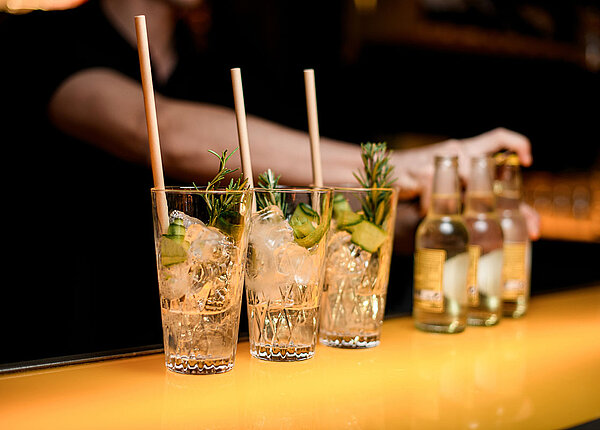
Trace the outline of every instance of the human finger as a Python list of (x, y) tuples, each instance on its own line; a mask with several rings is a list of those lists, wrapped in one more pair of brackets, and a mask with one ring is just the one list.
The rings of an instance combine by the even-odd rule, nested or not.
[(536, 210), (533, 207), (523, 202), (520, 205), (520, 210), (524, 217), (526, 222), (527, 226), (528, 233), (531, 240), (535, 240), (539, 239), (540, 235), (540, 226), (541, 222), (540, 217)]
[(498, 128), (471, 138), (463, 139), (464, 149), (468, 156), (472, 156), (482, 154), (491, 154), (503, 150), (508, 150), (516, 153), (522, 165), (526, 166), (530, 166), (532, 162), (531, 145), (529, 139), (525, 136), (519, 133), (503, 128)]

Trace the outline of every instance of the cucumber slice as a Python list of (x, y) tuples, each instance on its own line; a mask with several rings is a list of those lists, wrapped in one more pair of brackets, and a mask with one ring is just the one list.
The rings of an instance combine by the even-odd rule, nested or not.
[(386, 239), (387, 237), (387, 233), (376, 225), (366, 220), (364, 220), (352, 227), (352, 232), (351, 241), (365, 250), (372, 253), (377, 251)]
[(290, 219), (290, 224), (294, 231), (294, 236), (297, 243), (306, 248), (310, 248), (316, 244), (323, 236), (328, 227), (330, 220), (322, 220), (318, 213), (309, 206), (301, 202), (296, 208)]
[(362, 216), (354, 212), (350, 211), (344, 211), (339, 213), (335, 219), (337, 223), (337, 227), (340, 229), (346, 229), (355, 225), (359, 223), (363, 220)]
[(296, 238), (301, 238), (307, 236), (315, 230), (315, 228), (311, 222), (307, 222), (300, 224), (296, 225), (292, 225), (293, 231), (294, 229), (294, 234)]
[(333, 207), (334, 217), (337, 217), (338, 214), (343, 212), (352, 211), (351, 207), (349, 203), (345, 197), (341, 194), (337, 194), (334, 196), (333, 203)]
[(176, 238), (181, 237), (181, 240), (177, 239), (173, 239), (166, 235), (161, 238), (160, 244), (161, 254), (161, 262), (163, 266), (169, 266), (183, 262), (187, 260), (187, 252), (190, 245), (187, 241), (183, 240), (182, 236), (176, 236)]
[(215, 223), (215, 227), (232, 237), (237, 239), (242, 231), (241, 218), (240, 214), (238, 212), (230, 211), (224, 211), (217, 219)]
[(161, 262), (164, 266), (168, 266), (180, 263), (187, 259), (187, 251), (190, 245), (187, 241), (184, 240), (185, 234), (185, 228), (182, 219), (174, 219), (170, 224), (168, 228), (167, 233), (163, 235), (160, 242), (161, 258)]
[(337, 193), (339, 194), (335, 194), (335, 195), (333, 199), (334, 206), (337, 203), (347, 200), (342, 196), (344, 195)]
[(296, 208), (290, 219), (290, 224), (294, 230), (294, 234), (296, 238), (302, 238), (312, 233), (315, 229), (313, 222), (318, 223), (320, 218), (317, 212), (304, 203), (300, 203)]
[(179, 238), (180, 236), (182, 241), (185, 234), (185, 228), (182, 219), (177, 218), (172, 221), (169, 226), (167, 232), (166, 236), (172, 239), (177, 240), (178, 236)]
[(316, 244), (323, 236), (328, 226), (328, 223), (324, 221), (315, 228), (312, 232), (307, 235), (303, 237), (296, 237), (295, 239), (298, 244), (306, 248), (310, 248)]
[(295, 211), (295, 213), (301, 213), (305, 215), (309, 220), (314, 221), (318, 223), (320, 222), (320, 218), (319, 214), (315, 211), (308, 205), (304, 203), (300, 203), (297, 207)]
[(346, 230), (351, 232), (353, 229), (352, 227), (360, 223), (363, 219), (362, 215), (353, 211), (352, 210), (349, 203), (341, 194), (337, 194), (334, 198), (333, 211), (333, 215), (339, 229)]

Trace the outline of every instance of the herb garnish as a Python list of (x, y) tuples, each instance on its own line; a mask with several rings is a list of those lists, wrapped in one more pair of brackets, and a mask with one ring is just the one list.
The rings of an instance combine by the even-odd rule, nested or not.
[[(267, 193), (256, 193), (257, 208), (260, 210), (271, 205), (275, 205), (279, 207), (284, 215), (285, 216), (287, 212), (287, 206), (284, 193), (271, 191)], [(263, 189), (277, 189), (280, 177), (279, 174), (276, 178), (274, 173), (269, 168), (267, 171), (259, 175), (257, 186)]]
[(389, 162), (389, 157), (392, 152), (387, 150), (387, 144), (384, 142), (374, 143), (368, 142), (361, 145), (361, 156), (363, 163), (363, 170), (353, 174), (363, 188), (369, 188), (373, 190), (362, 197), (362, 208), (364, 213), (364, 217), (369, 221), (381, 227), (390, 210), (392, 193), (390, 191), (376, 190), (382, 188), (390, 188), (397, 179), (392, 176), (394, 168)]
[[(227, 193), (227, 191), (237, 191), (247, 189), (247, 179), (243, 179), (241, 174), (236, 180), (232, 178), (222, 194), (218, 194), (208, 193), (203, 195), (207, 205), (209, 225), (214, 226), (222, 215), (226, 212), (234, 210), (236, 206), (240, 203), (242, 195), (239, 193)], [(215, 177), (207, 184), (205, 190), (210, 191), (219, 188), (221, 181), (229, 174), (233, 173), (239, 169), (231, 169), (226, 167), (227, 162), (237, 149), (237, 148), (228, 155), (225, 149), (222, 156), (211, 150), (207, 151), (219, 158), (219, 170)]]

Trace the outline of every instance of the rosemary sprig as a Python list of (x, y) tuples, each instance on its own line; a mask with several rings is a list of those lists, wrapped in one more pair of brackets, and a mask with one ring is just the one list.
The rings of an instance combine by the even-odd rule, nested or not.
[[(203, 196), (207, 206), (209, 225), (214, 226), (223, 213), (234, 209), (240, 202), (242, 196), (238, 193), (228, 193), (225, 191), (235, 191), (247, 188), (247, 179), (242, 179), (241, 175), (236, 180), (232, 178), (222, 194), (204, 194)], [(227, 162), (237, 149), (237, 148), (228, 155), (225, 149), (222, 156), (211, 150), (208, 151), (219, 159), (219, 169), (216, 175), (206, 186), (206, 191), (214, 190), (219, 188), (221, 181), (229, 174), (233, 173), (239, 169), (230, 169), (225, 166)]]
[[(271, 205), (275, 205), (279, 207), (284, 215), (287, 213), (287, 204), (283, 193), (275, 192), (271, 192), (265, 193), (256, 193), (257, 209), (260, 210)], [(276, 189), (278, 186), (280, 175), (276, 176), (269, 168), (267, 171), (259, 175), (257, 184), (259, 188), (268, 189)]]
[[(353, 174), (362, 187), (374, 189), (383, 188), (390, 188), (396, 180), (393, 174), (394, 166), (389, 163), (389, 157), (392, 152), (387, 150), (387, 144), (384, 142), (374, 143), (368, 142), (361, 145), (361, 156), (363, 163), (363, 170)], [(373, 190), (369, 193), (365, 194), (362, 198), (362, 206), (365, 218), (369, 221), (381, 227), (390, 210), (391, 200), (391, 192), (378, 190)]]

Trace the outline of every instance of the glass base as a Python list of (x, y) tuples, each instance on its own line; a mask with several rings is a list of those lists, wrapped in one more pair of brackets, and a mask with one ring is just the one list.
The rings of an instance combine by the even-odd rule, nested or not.
[(379, 335), (359, 335), (353, 336), (347, 335), (321, 334), (320, 339), (321, 344), (332, 347), (352, 349), (361, 349), (370, 348), (378, 346), (380, 342)]
[(509, 302), (505, 301), (503, 304), (503, 316), (513, 318), (519, 318), (525, 315), (527, 308), (527, 302)]
[(500, 319), (500, 315), (496, 313), (490, 313), (484, 314), (479, 313), (475, 314), (469, 314), (467, 320), (467, 324), (471, 326), (493, 326), (499, 323)]
[(466, 324), (456, 321), (449, 324), (423, 323), (423, 322), (415, 321), (415, 327), (421, 331), (437, 333), (445, 333), (450, 334), (463, 332), (466, 328)]
[(286, 362), (303, 361), (312, 358), (314, 355), (314, 346), (301, 346), (295, 347), (291, 346), (283, 347), (266, 345), (262, 346), (258, 345), (252, 345), (250, 351), (251, 355), (256, 358), (267, 361)]
[(181, 374), (202, 375), (225, 373), (232, 369), (234, 365), (234, 358), (216, 359), (197, 359), (193, 357), (181, 356), (171, 356), (166, 358), (165, 364), (168, 370)]

